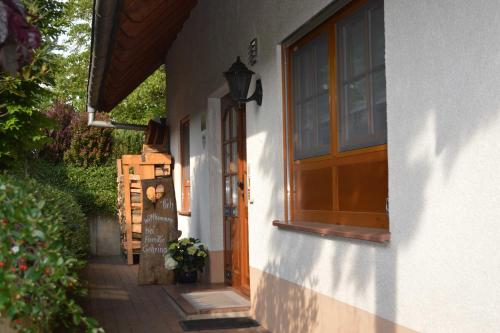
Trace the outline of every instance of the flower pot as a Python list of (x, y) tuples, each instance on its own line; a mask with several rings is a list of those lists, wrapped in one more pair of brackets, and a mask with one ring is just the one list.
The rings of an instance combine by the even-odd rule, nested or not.
[(192, 283), (196, 283), (197, 281), (197, 271), (188, 271), (190, 272), (182, 271), (177, 271), (175, 272), (176, 280), (177, 282), (183, 284)]

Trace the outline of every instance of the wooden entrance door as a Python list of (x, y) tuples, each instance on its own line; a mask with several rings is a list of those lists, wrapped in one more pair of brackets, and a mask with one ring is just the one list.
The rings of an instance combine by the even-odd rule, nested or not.
[(245, 109), (244, 105), (240, 107), (227, 96), (222, 99), (222, 140), (223, 162), (223, 206), (224, 226), (225, 282), (248, 296), (250, 291), (249, 280), (248, 237), (248, 226), (247, 187), (246, 146), (246, 132)]

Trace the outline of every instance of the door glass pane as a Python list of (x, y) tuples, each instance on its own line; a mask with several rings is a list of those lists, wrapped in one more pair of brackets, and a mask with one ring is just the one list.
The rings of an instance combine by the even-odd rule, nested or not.
[(232, 249), (231, 234), (231, 219), (227, 217), (225, 219), (225, 249), (226, 251), (230, 251)]
[(230, 139), (230, 118), (229, 113), (230, 112), (226, 113), (224, 121), (224, 141), (226, 141)]
[(236, 173), (237, 171), (238, 155), (237, 148), (237, 144), (235, 141), (232, 145), (231, 166), (230, 172), (232, 173)]
[(294, 151), (294, 158), (297, 160), (326, 154), (330, 152), (330, 139), (331, 135), (330, 122), (329, 95), (329, 89), (328, 76), (329, 72), (328, 55), (328, 36), (326, 32), (316, 37), (306, 44), (294, 50), (292, 57), (293, 109), (294, 126), (293, 129)]
[(337, 23), (337, 58), (338, 102), (338, 131), (339, 145), (338, 149), (340, 152), (382, 144), (386, 143), (386, 92), (384, 51), (385, 53), (383, 8), (381, 2), (366, 6), (353, 15)]
[(228, 144), (224, 145), (225, 155), (225, 169), (224, 171), (226, 175), (229, 172), (230, 168), (230, 156), (231, 158), (230, 151), (230, 146), (231, 145)]
[(237, 206), (238, 202), (238, 181), (237, 176), (232, 176), (232, 204), (235, 206)]
[(237, 115), (237, 111), (234, 107), (231, 109), (232, 127), (232, 139), (236, 139), (237, 135), (237, 122), (238, 118)]
[(225, 177), (225, 203), (226, 205), (230, 205), (231, 203), (231, 192), (230, 177)]

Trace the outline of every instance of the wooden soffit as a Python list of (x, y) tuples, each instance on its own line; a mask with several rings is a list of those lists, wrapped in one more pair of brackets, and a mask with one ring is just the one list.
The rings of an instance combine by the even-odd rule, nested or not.
[(116, 11), (107, 54), (107, 59), (102, 65), (104, 69), (100, 84), (96, 106), (99, 111), (108, 112), (126, 97), (149, 76), (164, 62), (165, 56), (198, 0), (124, 0)]

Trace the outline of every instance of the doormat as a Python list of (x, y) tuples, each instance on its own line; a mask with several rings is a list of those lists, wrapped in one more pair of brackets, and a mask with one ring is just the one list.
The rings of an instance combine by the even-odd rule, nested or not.
[(230, 329), (248, 328), (261, 326), (258, 322), (250, 318), (246, 317), (240, 317), (238, 318), (222, 318), (210, 319), (190, 320), (180, 321), (179, 323), (185, 332), (186, 331), (213, 330)]
[(246, 307), (250, 308), (250, 304), (249, 300), (241, 296), (235, 292), (231, 290), (217, 290), (215, 291), (207, 291), (197, 292), (183, 293), (182, 296), (185, 299), (197, 310), (217, 309), (232, 308), (242, 308)]

